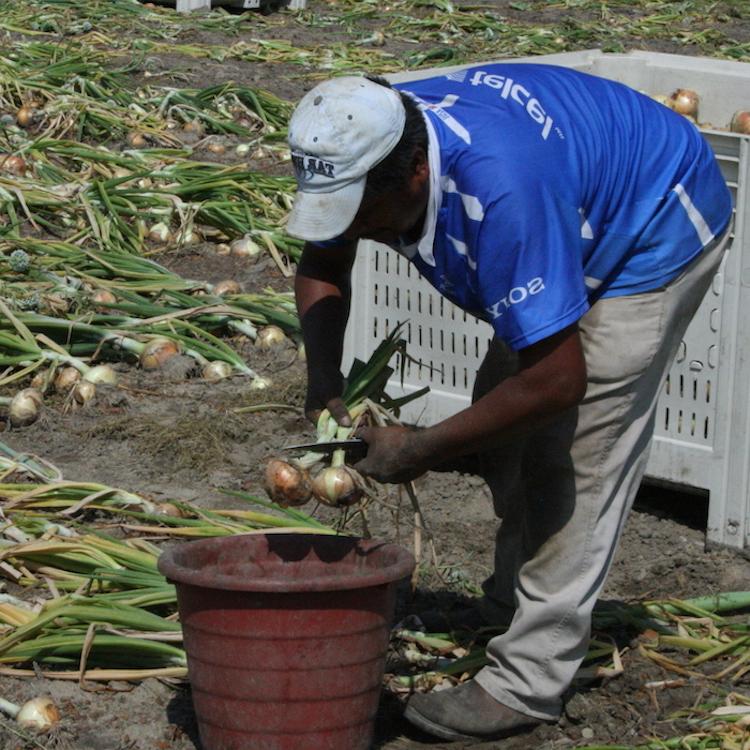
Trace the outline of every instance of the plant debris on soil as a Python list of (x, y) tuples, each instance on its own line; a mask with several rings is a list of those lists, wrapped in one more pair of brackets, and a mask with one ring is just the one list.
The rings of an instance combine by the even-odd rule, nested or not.
[[(523, 1), (475, 0), (310, 0), (302, 11), (246, 12), (225, 9), (178, 15), (172, 6), (125, 0), (27, 0), (3, 4), (0, 22), (0, 391), (3, 404), (40, 374), (100, 363), (111, 365), (116, 383), (96, 385), (91, 401), (46, 384), (41, 416), (28, 426), (15, 426), (3, 414), (0, 457), (0, 543), (15, 533), (16, 556), (0, 549), (0, 696), (19, 704), (41, 693), (52, 695), (63, 718), (50, 734), (33, 735), (0, 714), (0, 748), (93, 750), (201, 750), (179, 643), (155, 650), (143, 668), (168, 670), (147, 676), (95, 672), (114, 667), (97, 645), (96, 623), (61, 617), (79, 640), (74, 656), (21, 661), (8, 638), (34, 619), (42, 602), (77, 592), (95, 597), (135, 591), (156, 597), (150, 626), (176, 631), (173, 596), (152, 569), (159, 549), (182, 538), (240, 532), (270, 524), (343, 530), (421, 547), (414, 586), (401, 586), (374, 742), (382, 750), (449, 747), (414, 730), (401, 716), (409, 691), (453, 684), (478, 668), (488, 633), (465, 631), (425, 633), (417, 616), (427, 611), (456, 612), (478, 594), (492, 564), (495, 525), (488, 488), (479, 477), (454, 471), (429, 473), (414, 485), (425, 526), (418, 535), (413, 506), (403, 487), (386, 487), (346, 512), (311, 503), (297, 513), (266, 505), (263, 487), (265, 462), (287, 445), (313, 440), (314, 428), (304, 419), (305, 364), (290, 290), (301, 244), (283, 233), (294, 185), (284, 142), (286, 122), (295, 102), (320, 80), (341, 73), (388, 72), (595, 48), (610, 51), (648, 50), (750, 62), (750, 7), (745, 0)], [(578, 748), (748, 750), (750, 744), (750, 627), (748, 598), (718, 595), (750, 590), (750, 561), (746, 553), (705, 545), (707, 496), (644, 483), (595, 614), (590, 654), (568, 694), (560, 721), (504, 741), (471, 746), (515, 750)], [(44, 527), (51, 515), (78, 533), (106, 533), (110, 589), (101, 570), (81, 589), (94, 563), (49, 548), (22, 551), (23, 539), (59, 539), (60, 528)], [(166, 337), (176, 349), (162, 368), (145, 369), (142, 347)], [(257, 332), (268, 324), (281, 326), (287, 338), (275, 348), (262, 348)], [(228, 369), (215, 381), (204, 377), (206, 364), (221, 362)], [(218, 285), (227, 279), (238, 283), (227, 292)]]

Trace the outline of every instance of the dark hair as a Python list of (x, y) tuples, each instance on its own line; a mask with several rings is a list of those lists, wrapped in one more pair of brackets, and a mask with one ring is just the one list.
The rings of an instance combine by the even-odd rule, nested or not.
[[(415, 152), (417, 148), (423, 149), (426, 155), (428, 148), (427, 132), (422, 113), (413, 98), (404, 92), (398, 91), (406, 112), (404, 130), (400, 139), (391, 152), (368, 172), (365, 190), (364, 199), (372, 198), (404, 185), (413, 172)], [(368, 80), (391, 89), (391, 84), (385, 79), (379, 76), (367, 76)]]

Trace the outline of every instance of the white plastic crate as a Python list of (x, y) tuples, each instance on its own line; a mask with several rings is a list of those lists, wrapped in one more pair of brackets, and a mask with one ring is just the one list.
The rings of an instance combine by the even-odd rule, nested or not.
[[(306, 0), (279, 0), (277, 3), (272, 0), (175, 0), (175, 7), (178, 12), (188, 12), (193, 10), (208, 9), (212, 7), (225, 6), (242, 9), (261, 10), (275, 6), (287, 6), (291, 9), (304, 9), (306, 6)], [(157, 2), (164, 2), (167, 0), (157, 0)]]
[[(704, 128), (703, 132), (716, 154), (735, 201), (735, 222), (733, 244), (710, 290), (689, 327), (658, 403), (656, 434), (646, 475), (654, 479), (710, 491), (707, 540), (735, 547), (750, 547), (750, 329), (750, 137)], [(403, 386), (397, 374), (389, 384), (389, 392), (396, 396), (430, 385), (430, 394), (408, 406), (402, 415), (407, 420), (429, 425), (468, 406), (475, 373), (492, 334), (489, 325), (471, 318), (440, 296), (405, 259), (380, 244), (362, 242), (353, 273), (353, 301), (344, 354), (345, 369), (354, 357), (366, 358), (378, 342), (400, 322), (406, 321), (407, 352), (419, 363), (406, 362)], [(668, 95), (678, 87), (695, 89), (701, 97), (700, 120), (726, 127), (735, 109), (750, 108), (750, 64), (647, 52), (616, 54), (586, 51), (520, 59), (513, 62), (543, 62), (568, 66), (619, 81), (647, 93)], [(392, 76), (393, 81), (413, 80), (448, 73), (448, 68)]]

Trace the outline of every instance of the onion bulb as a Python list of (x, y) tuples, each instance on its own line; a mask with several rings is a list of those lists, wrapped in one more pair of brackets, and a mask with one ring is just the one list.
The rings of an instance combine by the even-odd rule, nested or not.
[(90, 300), (98, 310), (106, 312), (109, 310), (107, 306), (117, 302), (117, 299), (113, 293), (106, 289), (97, 289), (91, 296)]
[(34, 119), (35, 119), (36, 111), (33, 107), (26, 105), (22, 105), (16, 113), (16, 121), (19, 126), (25, 128), (31, 125)]
[(59, 393), (67, 393), (81, 378), (79, 371), (73, 367), (69, 366), (61, 369), (56, 375), (54, 382), (55, 390)]
[(149, 229), (148, 235), (149, 239), (155, 242), (160, 242), (165, 243), (170, 241), (171, 237), (171, 233), (169, 228), (164, 222), (158, 222)]
[(250, 383), (248, 387), (251, 391), (261, 390), (265, 390), (272, 385), (272, 381), (268, 378), (261, 376), (256, 375)]
[(35, 389), (31, 388), (27, 388), (20, 391), (13, 396), (9, 405), (9, 417), (11, 425), (15, 427), (27, 426), (33, 423), (38, 419), (43, 401), (41, 393)]
[(686, 115), (696, 118), (698, 113), (699, 97), (697, 93), (693, 90), (680, 88), (671, 93), (668, 103), (670, 107), (679, 114)]
[(28, 165), (20, 156), (4, 154), (6, 155), (0, 155), (0, 169), (5, 172), (12, 175), (21, 177), (25, 176), (28, 170)]
[(32, 379), (30, 385), (31, 388), (37, 390), (42, 394), (47, 389), (51, 375), (51, 371), (47, 370), (42, 372), (37, 372)]
[(61, 720), (60, 712), (50, 696), (42, 695), (28, 701), (21, 706), (4, 699), (0, 699), (0, 710), (13, 717), (21, 728), (38, 732), (48, 732)]
[(173, 503), (165, 502), (159, 502), (156, 507), (156, 513), (172, 517), (184, 517), (185, 515), (178, 506)]
[(96, 384), (115, 385), (117, 381), (117, 376), (112, 367), (106, 364), (101, 364), (90, 368), (83, 376), (83, 380)]
[(345, 466), (329, 466), (318, 473), (311, 484), (314, 497), (321, 502), (330, 506), (349, 506), (361, 499), (363, 493), (351, 471)]
[(241, 287), (237, 281), (230, 279), (226, 279), (216, 283), (212, 288), (212, 293), (218, 296), (223, 296), (229, 294), (239, 294), (241, 291)]
[(182, 228), (175, 236), (175, 239), (177, 243), (183, 246), (191, 246), (200, 243), (202, 240), (201, 234), (192, 226)]
[(246, 236), (242, 238), (233, 240), (230, 244), (230, 253), (235, 256), (247, 258), (253, 260), (257, 260), (261, 253), (263, 252), (260, 246), (253, 240), (249, 237)]
[(205, 131), (205, 127), (201, 121), (197, 119), (195, 119), (185, 123), (182, 128), (184, 132), (189, 133), (195, 134), (199, 136), (203, 135)]
[(180, 348), (176, 342), (167, 338), (158, 337), (150, 340), (145, 345), (139, 357), (139, 363), (142, 368), (148, 370), (153, 370), (161, 368), (168, 360), (180, 353)]
[(141, 149), (147, 146), (147, 140), (145, 136), (141, 133), (136, 131), (132, 131), (127, 134), (126, 139), (129, 146), (136, 149)]
[(238, 145), (235, 150), (236, 154), (241, 157), (249, 154), (251, 147), (249, 144), (244, 143)]
[(730, 131), (733, 132), (750, 135), (750, 111), (744, 110), (736, 111), (732, 118), (730, 126)]
[(115, 296), (111, 291), (104, 289), (97, 289), (93, 294), (91, 299), (94, 303), (101, 304), (114, 304), (117, 300)]
[(386, 40), (385, 36), (383, 32), (378, 30), (379, 31), (374, 32), (371, 37), (367, 41), (373, 46), (380, 47), (385, 46)]
[(31, 729), (40, 732), (46, 732), (53, 728), (60, 720), (61, 716), (59, 710), (50, 696), (40, 696), (23, 704), (15, 718), (20, 727), (27, 729)]
[(223, 155), (226, 151), (226, 147), (220, 143), (215, 142), (208, 144), (207, 149), (212, 153), (219, 155)]
[(218, 360), (207, 363), (202, 369), (202, 378), (209, 382), (216, 382), (228, 378), (232, 373), (232, 368), (230, 364), (222, 360)]
[(229, 255), (231, 252), (231, 248), (229, 244), (225, 243), (217, 243), (215, 250), (218, 255)]
[(262, 349), (273, 349), (282, 345), (286, 342), (287, 338), (282, 329), (275, 325), (268, 325), (259, 329), (255, 342), (258, 347)]
[(96, 391), (96, 387), (94, 383), (86, 380), (81, 380), (72, 388), (72, 395), (75, 402), (80, 405), (84, 405), (89, 402), (94, 398)]
[(309, 477), (306, 471), (281, 459), (271, 459), (266, 465), (264, 486), (267, 493), (272, 500), (283, 506), (300, 506), (307, 502), (312, 496), (312, 489)]

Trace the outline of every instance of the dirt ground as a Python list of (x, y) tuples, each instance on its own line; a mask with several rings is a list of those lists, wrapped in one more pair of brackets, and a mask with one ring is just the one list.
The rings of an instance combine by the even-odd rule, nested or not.
[[(243, 489), (263, 496), (261, 474), (265, 460), (289, 442), (309, 439), (312, 431), (300, 413), (304, 395), (304, 366), (292, 345), (269, 354), (244, 345), (250, 365), (273, 381), (268, 391), (254, 392), (242, 377), (210, 385), (191, 375), (184, 361), (155, 376), (121, 364), (121, 385), (99, 391), (94, 404), (74, 414), (64, 413), (61, 402), (50, 401), (40, 422), (2, 436), (14, 449), (34, 452), (55, 464), (68, 479), (101, 482), (159, 499), (182, 498), (207, 507), (238, 507), (221, 489)], [(696, 596), (749, 588), (750, 560), (733, 550), (706, 548), (704, 536), (708, 498), (644, 485), (629, 523), (602, 598), (609, 601)], [(669, 718), (672, 713), (731, 690), (748, 690), (748, 678), (735, 685), (690, 676), (661, 689), (644, 685), (677, 677), (642, 656), (623, 632), (623, 674), (611, 680), (570, 690), (561, 722), (509, 740), (472, 746), (518, 750), (549, 750), (599, 744), (633, 745), (651, 738), (683, 734), (684, 725)], [(194, 750), (200, 747), (188, 690), (153, 680), (81, 688), (74, 682), (1, 678), (2, 694), (19, 702), (42, 691), (51, 693), (63, 708), (64, 722), (56, 737), (44, 740), (42, 747), (65, 747), (79, 750)], [(448, 608), (473, 595), (491, 567), (495, 520), (488, 491), (480, 479), (455, 473), (434, 473), (417, 482), (418, 497), (433, 536), (438, 563), (424, 559), (417, 591), (398, 600), (398, 618), (433, 607)], [(320, 77), (320, 72), (238, 61), (198, 60), (174, 54), (149, 55), (150, 81), (181, 81), (191, 86), (238, 80), (294, 101)], [(184, 276), (214, 282), (232, 276), (248, 291), (269, 286), (285, 290), (291, 286), (270, 260), (249, 267), (231, 256), (219, 258), (199, 245), (158, 259)], [(400, 699), (385, 692), (376, 724), (375, 747), (385, 750), (444, 747), (411, 728), (401, 717)], [(352, 34), (344, 23), (304, 26), (294, 23), (292, 15), (282, 12), (261, 20), (253, 36), (289, 39), (301, 46), (324, 45)], [(399, 518), (388, 506), (370, 505), (368, 521), (371, 534), (412, 545), (412, 529), (403, 499)], [(620, 45), (691, 54), (676, 37), (672, 42), (620, 39)], [(240, 406), (273, 402), (298, 407), (241, 414), (232, 411)], [(521, 17), (521, 3), (482, 3), (512, 20)], [(728, 16), (716, 26), (731, 29), (736, 39), (750, 39), (749, 28)], [(539, 11), (540, 24), (551, 14), (569, 13), (575, 21), (575, 2)], [(28, 747), (6, 729), (0, 728), (0, 746), (7, 749)], [(213, 32), (203, 32), (180, 42), (220, 42)], [(308, 0), (308, 8), (336, 12), (327, 3)]]

